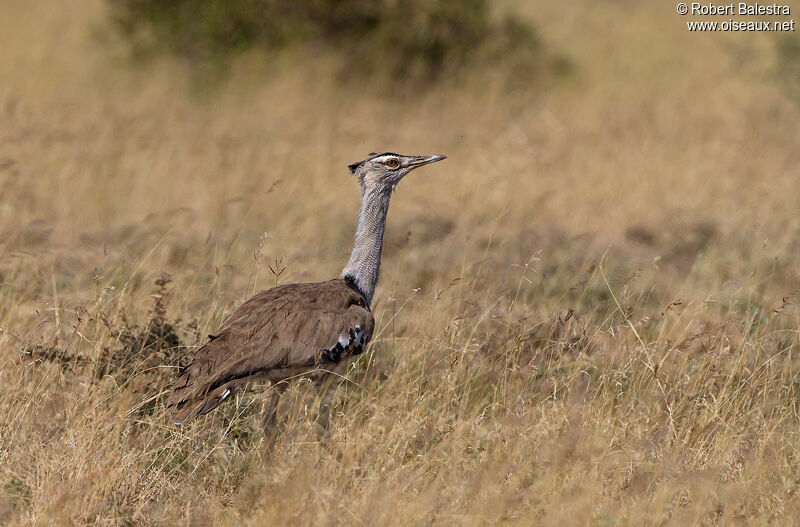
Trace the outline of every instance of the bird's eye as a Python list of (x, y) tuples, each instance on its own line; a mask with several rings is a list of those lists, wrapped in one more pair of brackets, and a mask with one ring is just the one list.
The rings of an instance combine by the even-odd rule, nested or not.
[(396, 168), (400, 165), (399, 160), (392, 158), (394, 159), (390, 159), (385, 162), (385, 165), (390, 168)]

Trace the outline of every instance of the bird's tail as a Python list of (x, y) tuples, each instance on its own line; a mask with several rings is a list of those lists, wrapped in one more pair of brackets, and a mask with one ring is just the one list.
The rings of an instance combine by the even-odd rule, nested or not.
[(238, 390), (241, 384), (241, 380), (237, 379), (220, 386), (206, 393), (200, 397), (181, 400), (179, 396), (175, 398), (176, 392), (174, 389), (167, 402), (167, 408), (171, 410), (172, 416), (171, 420), (175, 424), (181, 425), (201, 415), (203, 415), (213, 410), (222, 403), (233, 396)]

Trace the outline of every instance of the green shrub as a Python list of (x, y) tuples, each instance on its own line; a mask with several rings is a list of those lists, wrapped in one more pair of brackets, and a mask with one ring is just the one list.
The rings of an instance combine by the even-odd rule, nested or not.
[(778, 41), (779, 71), (787, 82), (791, 91), (800, 98), (800, 37), (796, 36), (783, 37)]
[(373, 0), (109, 0), (114, 25), (141, 51), (155, 52), (167, 50), (198, 62), (224, 62), (233, 54), (251, 48), (259, 48), (273, 51), (289, 45), (304, 43), (340, 50), (348, 65), (358, 66), (347, 70), (368, 72), (383, 71), (390, 74), (422, 74), (426, 77), (457, 69), (479, 57), (497, 58), (498, 54), (534, 59), (539, 55), (538, 40), (532, 27), (509, 18), (500, 23), (492, 22), (487, 0)]

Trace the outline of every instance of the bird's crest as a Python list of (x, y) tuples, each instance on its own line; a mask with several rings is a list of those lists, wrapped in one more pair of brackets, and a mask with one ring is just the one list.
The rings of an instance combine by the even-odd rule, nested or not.
[(350, 170), (350, 174), (355, 177), (355, 173), (358, 168), (365, 162), (363, 161), (359, 161), (359, 162), (348, 165), (348, 169)]

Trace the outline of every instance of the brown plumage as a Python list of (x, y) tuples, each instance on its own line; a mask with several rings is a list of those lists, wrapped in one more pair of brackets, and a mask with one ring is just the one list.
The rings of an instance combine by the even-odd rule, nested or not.
[[(374, 319), (369, 307), (377, 284), (384, 229), (390, 196), (400, 179), (419, 166), (441, 160), (445, 156), (403, 156), (391, 153), (372, 155), (362, 162), (350, 165), (351, 173), (360, 179), (362, 198), (354, 247), (349, 261), (338, 278), (318, 283), (284, 285), (258, 293), (243, 304), (225, 319), (217, 333), (209, 336), (210, 341), (197, 351), (192, 363), (180, 372), (166, 403), (173, 413), (174, 422), (180, 423), (211, 411), (250, 381), (259, 377), (276, 383), (303, 376), (316, 376), (363, 352), (373, 333)], [(273, 399), (272, 415), (277, 399)]]
[(211, 411), (247, 382), (259, 377), (276, 382), (310, 374), (361, 353), (372, 335), (375, 321), (364, 296), (344, 279), (338, 278), (320, 283), (285, 285), (264, 291), (252, 297), (224, 320), (220, 329), (207, 344), (197, 351), (194, 361), (183, 370), (173, 387), (166, 406), (174, 408), (174, 421), (181, 422)]

